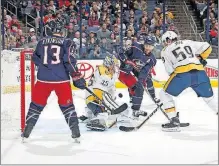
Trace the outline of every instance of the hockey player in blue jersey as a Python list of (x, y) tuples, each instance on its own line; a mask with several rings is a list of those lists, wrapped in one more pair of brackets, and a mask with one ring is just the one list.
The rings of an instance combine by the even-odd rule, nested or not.
[[(146, 43), (142, 44), (137, 42), (133, 42), (131, 47), (128, 48), (125, 52), (121, 49), (119, 53), (119, 58), (121, 62), (119, 80), (128, 87), (128, 90), (132, 100), (132, 105), (133, 115), (138, 117), (140, 115), (146, 116), (148, 114), (144, 113), (146, 112), (140, 111), (141, 104), (143, 99), (144, 89), (146, 86), (147, 79), (149, 78), (151, 71), (151, 70), (156, 64), (156, 58), (150, 53), (148, 48), (152, 49), (151, 48), (151, 45)], [(134, 71), (135, 75), (132, 74), (132, 71)]]
[(80, 136), (80, 132), (78, 124), (78, 120), (77, 115), (73, 101), (72, 96), (70, 81), (70, 76), (72, 77), (73, 83), (75, 87), (82, 89), (86, 88), (86, 83), (84, 79), (80, 73), (77, 68), (76, 63), (77, 62), (72, 53), (75, 49), (75, 45), (73, 41), (65, 38), (61, 36), (62, 30), (57, 27), (55, 23), (49, 28), (52, 35), (41, 39), (38, 43), (35, 51), (32, 58), (34, 64), (38, 67), (37, 80), (33, 90), (32, 98), (26, 118), (26, 125), (22, 135), (23, 138), (28, 138), (38, 120), (40, 115), (47, 103), (47, 100), (53, 90), (55, 92), (58, 98), (58, 103), (60, 108), (71, 131), (71, 135), (76, 141)]
[[(152, 79), (152, 75), (151, 72), (147, 75), (146, 84), (145, 83), (144, 88), (147, 92), (147, 93), (150, 97), (156, 104), (160, 104), (160, 100), (156, 97), (155, 90)], [(149, 36), (145, 36), (144, 38), (145, 48), (145, 53), (147, 56), (148, 57), (154, 57), (153, 53), (152, 55), (152, 50), (154, 49), (154, 45), (156, 41), (155, 41), (153, 37)], [(139, 72), (134, 69), (133, 68), (133, 72), (136, 77), (138, 77)]]

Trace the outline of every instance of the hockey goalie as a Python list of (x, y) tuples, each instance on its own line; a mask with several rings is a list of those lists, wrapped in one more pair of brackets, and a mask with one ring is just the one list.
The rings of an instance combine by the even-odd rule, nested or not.
[[(127, 104), (123, 103), (125, 104), (120, 105), (115, 101), (116, 99), (116, 92), (115, 83), (118, 78), (119, 74), (119, 61), (113, 56), (107, 56), (104, 60), (102, 65), (97, 66), (95, 71), (92, 77), (89, 82), (88, 88), (95, 94), (93, 96), (90, 92), (86, 92), (86, 103), (87, 107), (86, 112), (87, 116), (81, 116), (80, 118), (81, 120), (85, 120), (85, 118), (87, 122), (86, 126), (88, 129), (95, 130), (103, 131), (107, 129), (109, 127), (107, 122), (109, 119), (109, 117), (112, 113), (111, 109), (112, 110), (118, 109), (118, 108), (122, 109), (121, 112), (127, 109)], [(116, 122), (115, 120), (114, 123)]]

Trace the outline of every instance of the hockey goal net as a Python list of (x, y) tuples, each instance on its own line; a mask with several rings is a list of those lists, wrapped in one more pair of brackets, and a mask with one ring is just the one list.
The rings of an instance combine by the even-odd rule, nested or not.
[(22, 50), (13, 51), (7, 50), (3, 50), (1, 56), (1, 66), (2, 64), (1, 73), (1, 82), (2, 80), (1, 89), (1, 130), (2, 138), (9, 138), (14, 137), (20, 134), (23, 130), (25, 126), (25, 118), (28, 107), (31, 101), (32, 91), (34, 85), (35, 77), (35, 68), (33, 62), (31, 62), (31, 58), (34, 50), (26, 50), (22, 49)]

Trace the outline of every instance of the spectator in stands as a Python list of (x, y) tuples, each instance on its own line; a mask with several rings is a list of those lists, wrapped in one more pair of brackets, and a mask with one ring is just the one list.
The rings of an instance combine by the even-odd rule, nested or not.
[(134, 9), (144, 11), (142, 10), (146, 10), (147, 7), (146, 2), (147, 1), (141, 0), (134, 0)]
[(11, 16), (7, 14), (7, 10), (5, 8), (4, 10), (4, 17), (6, 20), (7, 24), (11, 22), (12, 20)]
[(112, 32), (115, 36), (116, 37), (120, 35), (120, 30), (118, 25), (116, 24), (114, 24), (114, 27)]
[(216, 23), (210, 31), (210, 38), (212, 45), (218, 45), (218, 23)]
[[(80, 45), (80, 36), (81, 34), (78, 30), (75, 34), (75, 38), (72, 40), (74, 41), (76, 45), (77, 51), (79, 53)], [(86, 56), (86, 44), (85, 46), (86, 42), (86, 37), (85, 39), (82, 35), (82, 45), (81, 54), (80, 58), (85, 58)], [(79, 54), (78, 55), (79, 58)]]
[(110, 17), (106, 17), (105, 22), (106, 25), (108, 30), (111, 31), (113, 31), (113, 25), (112, 25)]
[(98, 20), (99, 18), (100, 20), (100, 9), (98, 7), (96, 2), (94, 2), (93, 1), (92, 6), (90, 9), (90, 16), (91, 14), (91, 17), (94, 12), (95, 14)]
[[(72, 23), (75, 25), (78, 24), (78, 19), (76, 15), (76, 11), (72, 10), (70, 11), (70, 15), (67, 20), (67, 24)], [(61, 17), (66, 18), (64, 16)]]
[(54, 0), (49, 0), (49, 6), (50, 10), (54, 11), (52, 12), (55, 13), (56, 13), (56, 6), (54, 4)]
[(13, 25), (17, 27), (19, 29), (20, 29), (20, 25), (18, 21), (17, 16), (13, 15), (12, 18), (12, 19), (9, 23), (9, 25), (10, 29)]
[(73, 5), (73, 10), (77, 12), (78, 12), (78, 8), (75, 2), (75, 0), (72, 0), (71, 3), (72, 7)]
[[(82, 19), (87, 20), (88, 20), (89, 16), (89, 12), (86, 11), (84, 6), (83, 8), (82, 6), (82, 13), (81, 11), (82, 15)], [(79, 12), (78, 15), (78, 19), (79, 21), (80, 14)]]
[(34, 35), (36, 38), (35, 29), (34, 28), (30, 28), (29, 33), (27, 37), (27, 42), (30, 43), (31, 41), (31, 39)]
[(43, 20), (44, 24), (45, 24), (55, 19), (54, 18), (53, 15), (55, 13), (51, 10), (49, 10), (48, 13), (49, 14), (45, 16)]
[(88, 45), (87, 49), (88, 53), (88, 57), (89, 59), (93, 59), (94, 57), (95, 46), (98, 44), (98, 41), (95, 35), (95, 32), (91, 31), (89, 34), (87, 41), (87, 47)]
[(103, 23), (101, 29), (97, 31), (97, 38), (100, 42), (103, 38), (110, 38), (110, 35), (111, 33), (107, 28), (105, 23)]
[(66, 28), (68, 28), (67, 37), (73, 40), (74, 38), (75, 33), (74, 28), (74, 24), (73, 23), (69, 23), (68, 27)]
[(95, 27), (93, 26), (98, 27), (99, 27), (100, 23), (99, 24), (98, 15), (97, 17), (96, 12), (92, 12), (91, 16), (89, 17), (88, 24), (90, 27)]
[(138, 22), (141, 24), (143, 19), (144, 21), (143, 20), (144, 24), (146, 24), (150, 25), (150, 21), (147, 14), (147, 11), (143, 11), (142, 16), (140, 17)]
[(166, 30), (173, 31), (177, 34), (179, 35), (179, 32), (177, 28), (174, 24), (175, 23), (171, 23), (168, 27), (168, 29)]
[(20, 36), (20, 37), (16, 42), (16, 46), (14, 47), (18, 48), (22, 47), (27, 43), (25, 37), (26, 36)]

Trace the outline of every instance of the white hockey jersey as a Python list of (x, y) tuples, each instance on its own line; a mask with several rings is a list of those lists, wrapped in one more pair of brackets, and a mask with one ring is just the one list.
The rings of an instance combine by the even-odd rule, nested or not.
[(201, 56), (203, 59), (207, 59), (212, 50), (212, 49), (209, 43), (205, 42), (200, 42), (188, 40), (179, 40), (164, 48), (161, 52), (161, 57), (165, 66), (166, 71), (169, 75), (174, 72), (175, 73), (182, 73), (187, 72), (194, 69), (199, 70), (204, 70), (203, 66), (200, 62), (197, 56)]
[[(101, 100), (104, 92), (105, 91), (112, 95), (113, 99), (115, 96), (116, 87), (115, 89), (115, 83), (118, 78), (119, 74), (120, 73), (116, 72), (113, 74), (109, 73), (108, 69), (105, 66), (102, 65), (98, 66), (97, 66), (95, 71), (94, 74), (93, 78), (90, 80), (89, 87)], [(92, 95), (87, 92), (86, 95), (86, 103), (88, 103), (93, 101), (96, 99)]]

